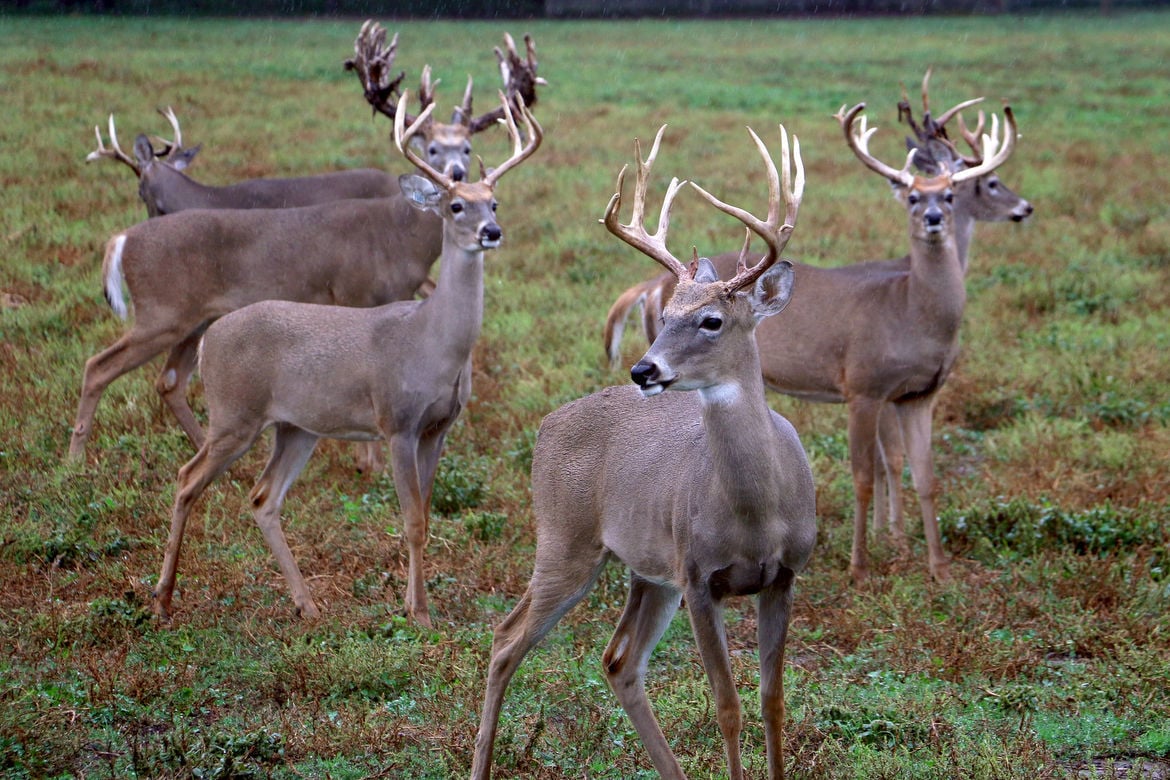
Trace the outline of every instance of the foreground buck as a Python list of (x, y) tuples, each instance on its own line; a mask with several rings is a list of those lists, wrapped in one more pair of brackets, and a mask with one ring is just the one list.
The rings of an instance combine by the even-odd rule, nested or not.
[[(984, 125), (982, 113), (975, 133), (966, 129), (958, 112), (982, 99), (965, 101), (931, 120), (927, 93), (928, 73), (923, 82), (924, 117), (920, 127), (910, 119), (917, 138), (906, 141), (920, 170), (932, 177), (951, 175), (953, 201), (947, 223), (953, 234), (960, 274), (965, 273), (969, 248), (976, 221), (1020, 221), (1032, 214), (1032, 205), (1000, 183), (995, 171), (998, 164), (985, 165), (983, 144), (974, 136)], [(835, 311), (838, 304), (817, 302), (815, 297), (823, 295), (825, 301), (853, 300), (858, 294), (849, 290), (869, 286), (889, 275), (886, 281), (903, 285), (911, 271), (912, 256), (822, 269), (798, 265), (795, 272), (802, 294), (780, 321), (763, 323), (757, 334), (765, 383), (774, 390), (810, 400), (844, 401), (839, 390), (821, 391), (793, 390), (787, 379), (793, 360), (826, 360), (811, 348), (802, 352), (791, 338), (793, 318), (801, 316), (811, 319), (831, 305)], [(903, 439), (897, 411), (888, 403), (879, 414), (877, 441), (871, 449), (874, 460), (875, 523), (883, 522), (885, 501), (877, 502), (888, 487), (889, 523), (896, 544), (904, 550), (907, 546), (903, 522), (901, 480), (903, 462)], [(664, 274), (629, 288), (615, 301), (607, 317), (604, 340), (612, 364), (619, 360), (623, 323), (634, 307), (643, 306), (643, 328), (651, 341), (660, 329), (660, 313), (674, 290), (674, 277)], [(958, 116), (962, 134), (977, 154), (961, 155), (945, 136), (944, 125)], [(729, 253), (712, 258), (716, 269), (724, 273), (735, 264), (737, 255)], [(805, 275), (816, 276), (818, 293), (802, 280)], [(931, 567), (938, 577), (947, 577), (945, 564)], [(904, 196), (905, 184), (893, 181), (895, 195)], [(854, 567), (855, 578), (864, 579), (866, 566)], [(909, 104), (904, 100), (899, 114), (908, 116)], [(843, 370), (837, 362), (829, 361), (828, 370)], [(861, 362), (866, 355), (857, 354), (846, 359)], [(923, 508), (924, 513), (933, 513), (933, 500)], [(854, 445), (851, 431), (851, 453)]]
[(524, 656), (590, 588), (610, 558), (631, 568), (629, 599), (602, 660), (610, 686), (635, 726), (660, 776), (673, 780), (684, 776), (654, 715), (643, 684), (649, 656), (684, 598), (702, 661), (711, 685), (731, 779), (742, 780), (740, 703), (732, 675), (722, 616), (723, 603), (728, 597), (758, 594), (760, 693), (770, 779), (783, 777), (783, 660), (795, 579), (810, 556), (816, 535), (814, 486), (806, 456), (792, 425), (767, 407), (753, 334), (758, 322), (783, 310), (792, 292), (792, 266), (777, 260), (793, 229), (804, 183), (798, 144), (793, 152), (797, 177), (792, 188), (787, 137), (783, 136), (783, 196), (788, 209), (781, 224), (781, 185), (766, 147), (751, 133), (767, 166), (770, 200), (766, 222), (698, 190), (715, 206), (739, 219), (768, 244), (767, 255), (751, 268), (742, 263), (732, 279), (720, 282), (708, 260), (698, 258), (688, 270), (665, 246), (671, 205), (681, 185), (672, 180), (663, 204), (657, 232), (649, 235), (643, 225), (647, 180), (662, 134), (661, 129), (645, 162), (637, 145), (638, 171), (631, 224), (619, 223), (623, 175), (605, 214), (606, 228), (678, 277), (678, 291), (665, 310), (663, 331), (630, 373), (639, 387), (612, 387), (562, 407), (542, 421), (534, 453), (531, 482), (537, 534), (534, 574), (517, 607), (496, 627), (472, 771), (475, 780), (488, 779), (503, 693)]
[(108, 159), (125, 164), (134, 172), (139, 182), (139, 194), (151, 218), (193, 208), (226, 209), (281, 208), (312, 205), (349, 198), (375, 198), (392, 196), (398, 192), (397, 177), (375, 169), (347, 170), (306, 177), (252, 179), (225, 186), (209, 186), (193, 180), (183, 172), (195, 157), (201, 147), (183, 148), (180, 123), (171, 108), (159, 112), (171, 123), (175, 139), (163, 142), (161, 150), (156, 150), (146, 134), (136, 136), (132, 156), (123, 151), (118, 142), (113, 115), (109, 117), (108, 127), (110, 146), (105, 146), (99, 127), (94, 127), (98, 147), (86, 157), (86, 161)]
[[(498, 107), (477, 117), (472, 112), (472, 80), (469, 76), (462, 104), (454, 110), (449, 124), (436, 121), (428, 113), (412, 142), (430, 167), (457, 181), (464, 180), (470, 169), (472, 136), (499, 123), (504, 116), (502, 108)], [(406, 111), (406, 104), (399, 99), (399, 88), (406, 74), (393, 75), (393, 63), (397, 52), (398, 34), (386, 45), (386, 29), (376, 22), (367, 19), (355, 40), (355, 56), (345, 62), (345, 69), (354, 71), (362, 85), (364, 96), (373, 109), (395, 121), (397, 113)], [(496, 46), (495, 51), (507, 98), (514, 111), (521, 102), (531, 110), (537, 102), (536, 86), (548, 83), (536, 75), (535, 45), (531, 36), (525, 35), (526, 57), (518, 55), (513, 37), (505, 33), (505, 52)], [(430, 66), (423, 68), (420, 80), (419, 99), (422, 113), (435, 102), (434, 91), (440, 80), (431, 81)], [(409, 126), (423, 115), (406, 114), (404, 120)]]
[(276, 429), (271, 457), (250, 495), (257, 523), (288, 584), (298, 612), (308, 618), (320, 614), (282, 533), (280, 513), (286, 493), (321, 437), (389, 441), (394, 481), (403, 516), (410, 561), (405, 599), (406, 611), (421, 624), (430, 625), (422, 566), (428, 531), (431, 488), (446, 434), (470, 396), (471, 352), (482, 326), (484, 251), (499, 246), (503, 234), (495, 219), (494, 189), (500, 177), (533, 154), (543, 138), (539, 126), (522, 107), (528, 141), (523, 144), (509, 110), (505, 117), (514, 142), (512, 157), (476, 183), (458, 182), (431, 168), (407, 146), (419, 123), (404, 129), (401, 115), (395, 125), (395, 144), (426, 176), (404, 175), (400, 183), (412, 206), (442, 218), (442, 259), (437, 290), (424, 301), (403, 301), (366, 309), (267, 300), (241, 309), (211, 325), (204, 337), (200, 363), (209, 412), (207, 439), (194, 458), (181, 469), (163, 567), (155, 592), (155, 609), (162, 619), (169, 618), (179, 553), (187, 517), (203, 490), (249, 449), (265, 428)]

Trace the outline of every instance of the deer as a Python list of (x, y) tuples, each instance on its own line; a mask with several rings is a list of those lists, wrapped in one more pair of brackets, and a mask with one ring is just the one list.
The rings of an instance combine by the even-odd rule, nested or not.
[[(497, 107), (479, 116), (474, 116), (472, 109), (473, 80), (469, 75), (462, 103), (453, 110), (451, 123), (442, 123), (428, 117), (412, 142), (430, 166), (460, 182), (471, 168), (472, 136), (499, 123), (503, 116), (503, 108)], [(396, 32), (387, 46), (385, 27), (372, 20), (366, 20), (355, 40), (355, 56), (345, 62), (346, 70), (353, 71), (362, 85), (364, 96), (374, 112), (383, 114), (393, 122), (397, 112), (405, 109), (397, 97), (405, 72), (392, 76), (399, 36)], [(524, 36), (526, 47), (525, 56), (521, 58), (512, 35), (504, 33), (505, 50), (494, 49), (507, 94), (515, 110), (516, 100), (522, 100), (530, 110), (537, 104), (537, 85), (547, 85), (547, 80), (536, 75), (538, 65), (534, 40), (529, 34)], [(432, 81), (430, 68), (426, 65), (421, 72), (419, 98), (422, 110), (434, 102), (434, 91), (441, 80)], [(409, 125), (421, 116), (407, 113), (406, 121)]]
[(194, 208), (227, 209), (280, 208), (304, 206), (349, 198), (385, 198), (398, 193), (397, 177), (376, 169), (346, 170), (305, 177), (251, 179), (224, 186), (205, 185), (184, 173), (202, 147), (183, 147), (180, 123), (172, 107), (158, 111), (170, 123), (174, 136), (173, 140), (162, 139), (162, 149), (156, 149), (146, 134), (137, 135), (133, 147), (133, 156), (123, 151), (118, 141), (113, 113), (108, 118), (109, 148), (103, 141), (100, 126), (94, 126), (98, 146), (86, 156), (86, 163), (106, 158), (124, 164), (134, 172), (139, 182), (139, 193), (150, 218)]
[[(977, 168), (982, 162), (982, 151), (979, 139), (986, 119), (981, 111), (975, 131), (969, 130), (963, 122), (961, 111), (982, 101), (980, 97), (963, 101), (932, 120), (930, 112), (928, 90), (930, 74), (929, 69), (922, 81), (923, 117), (921, 126), (915, 122), (904, 88), (898, 117), (907, 119), (915, 135), (914, 139), (907, 138), (907, 148), (915, 150), (914, 165), (924, 173), (931, 175)], [(989, 173), (956, 183), (954, 189), (954, 224), (960, 266), (966, 273), (968, 253), (976, 222), (1024, 221), (1033, 213), (1033, 205), (1002, 183), (993, 168)], [(909, 550), (905, 531), (901, 483), (904, 460), (903, 443), (896, 413), (890, 405), (882, 412), (879, 419), (874, 508), (874, 526), (888, 528), (895, 546), (905, 555)], [(620, 347), (626, 319), (635, 308), (641, 307), (643, 332), (651, 342), (659, 330), (660, 312), (674, 290), (674, 278), (667, 273), (629, 287), (617, 298), (607, 314), (603, 338), (611, 366), (615, 366), (620, 359)], [(907, 272), (910, 267), (910, 255), (891, 260), (867, 261), (832, 268), (831, 273), (842, 284), (849, 284), (853, 274), (864, 277), (883, 272)], [(945, 125), (957, 117), (961, 135), (973, 149), (974, 155), (962, 155), (946, 136)], [(767, 339), (771, 329), (769, 325), (758, 332), (763, 363), (767, 369), (771, 344)], [(736, 254), (726, 253), (711, 259), (723, 274), (735, 266)], [(769, 384), (771, 389), (784, 393), (783, 387)]]
[(435, 472), (446, 434), (471, 396), (471, 353), (481, 330), (484, 304), (484, 254), (502, 244), (503, 232), (496, 220), (495, 189), (501, 177), (533, 155), (542, 142), (543, 130), (521, 103), (527, 142), (522, 142), (509, 102), (500, 94), (513, 149), (510, 158), (476, 182), (457, 181), (417, 156), (409, 143), (433, 109), (433, 104), (407, 128), (401, 111), (394, 124), (395, 147), (422, 172), (399, 178), (411, 207), (442, 219), (442, 259), (436, 291), (423, 301), (397, 301), (369, 309), (282, 300), (259, 301), (220, 318), (204, 334), (200, 362), (209, 413), (208, 434), (196, 455), (180, 470), (162, 571), (153, 593), (155, 614), (169, 622), (178, 560), (187, 517), (202, 492), (252, 445), (266, 428), (275, 428), (270, 459), (250, 492), (255, 519), (288, 585), (298, 614), (311, 620), (321, 615), (281, 531), (281, 508), (287, 492), (322, 437), (367, 441), (381, 439), (389, 441), (393, 476), (402, 511), (409, 556), (405, 605), (407, 614), (421, 625), (431, 626), (424, 584), (423, 557), (428, 536), (429, 508)]
[[(601, 660), (610, 687), (637, 730), (657, 772), (669, 780), (685, 777), (651, 709), (644, 683), (650, 655), (684, 599), (699, 653), (712, 690), (730, 779), (742, 780), (741, 705), (732, 674), (721, 610), (729, 597), (757, 595), (759, 617), (760, 695), (770, 779), (783, 778), (783, 663), (796, 577), (810, 558), (816, 537), (815, 490), (808, 460), (793, 425), (767, 406), (753, 332), (760, 321), (774, 321), (793, 297), (793, 266), (779, 258), (793, 230), (804, 187), (804, 172), (796, 137), (790, 161), (787, 133), (781, 125), (783, 183), (764, 143), (748, 128), (766, 167), (769, 189), (768, 217), (763, 220), (692, 185), (711, 205), (741, 221), (749, 231), (735, 275), (723, 282), (708, 259), (695, 256), (689, 267), (672, 255), (666, 244), (671, 207), (683, 183), (673, 178), (667, 189), (655, 234), (643, 226), (647, 183), (665, 128), (661, 128), (645, 161), (636, 139), (637, 170), (631, 223), (620, 223), (625, 167), (602, 219), (609, 232), (663, 266), (678, 279), (677, 292), (663, 312), (664, 325), (650, 349), (631, 369), (632, 385), (607, 388), (561, 407), (542, 420), (534, 450), (531, 481), (537, 540), (533, 576), (516, 606), (495, 628), (471, 775), (474, 780), (488, 780), (504, 691), (523, 658), (590, 589), (609, 559), (621, 561), (630, 569), (629, 597)], [(756, 264), (745, 262), (752, 233), (764, 240), (768, 250)], [(786, 211), (781, 224), (781, 189)]]

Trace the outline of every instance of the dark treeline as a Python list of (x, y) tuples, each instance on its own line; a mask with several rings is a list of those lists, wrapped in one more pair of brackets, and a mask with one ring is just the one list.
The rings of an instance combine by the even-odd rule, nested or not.
[(711, 17), (779, 15), (950, 14), (1028, 12), (1071, 10), (1104, 10), (1164, 7), (1167, 0), (386, 0), (382, 2), (351, 0), (0, 0), (0, 13), (58, 14), (71, 13), (138, 15), (227, 16), (247, 17), (298, 16), (405, 18), (577, 18), (680, 16)]

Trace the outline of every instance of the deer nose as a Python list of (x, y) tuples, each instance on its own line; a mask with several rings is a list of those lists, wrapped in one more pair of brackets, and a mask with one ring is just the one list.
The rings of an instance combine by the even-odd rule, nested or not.
[(459, 165), (455, 165), (451, 167), (450, 176), (455, 182), (460, 182), (464, 180), (466, 175), (465, 169)]
[(1030, 202), (1024, 201), (1013, 213), (1011, 218), (1015, 221), (1022, 221), (1033, 214), (1034, 208)]
[(639, 387), (643, 387), (655, 381), (659, 373), (658, 367), (654, 363), (644, 360), (640, 360), (631, 369), (631, 378)]
[(937, 227), (942, 225), (944, 217), (942, 210), (936, 207), (933, 207), (926, 210), (924, 214), (924, 221), (927, 227)]
[(498, 243), (502, 237), (502, 230), (496, 223), (489, 223), (481, 228), (481, 239), (486, 242), (493, 243)]

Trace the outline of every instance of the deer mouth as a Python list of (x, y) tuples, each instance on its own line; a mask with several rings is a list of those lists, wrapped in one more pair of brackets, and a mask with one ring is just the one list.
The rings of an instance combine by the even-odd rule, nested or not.
[(497, 248), (502, 244), (502, 239), (497, 238), (493, 239), (484, 237), (486, 238), (481, 238), (479, 244), (482, 249), (492, 249)]

